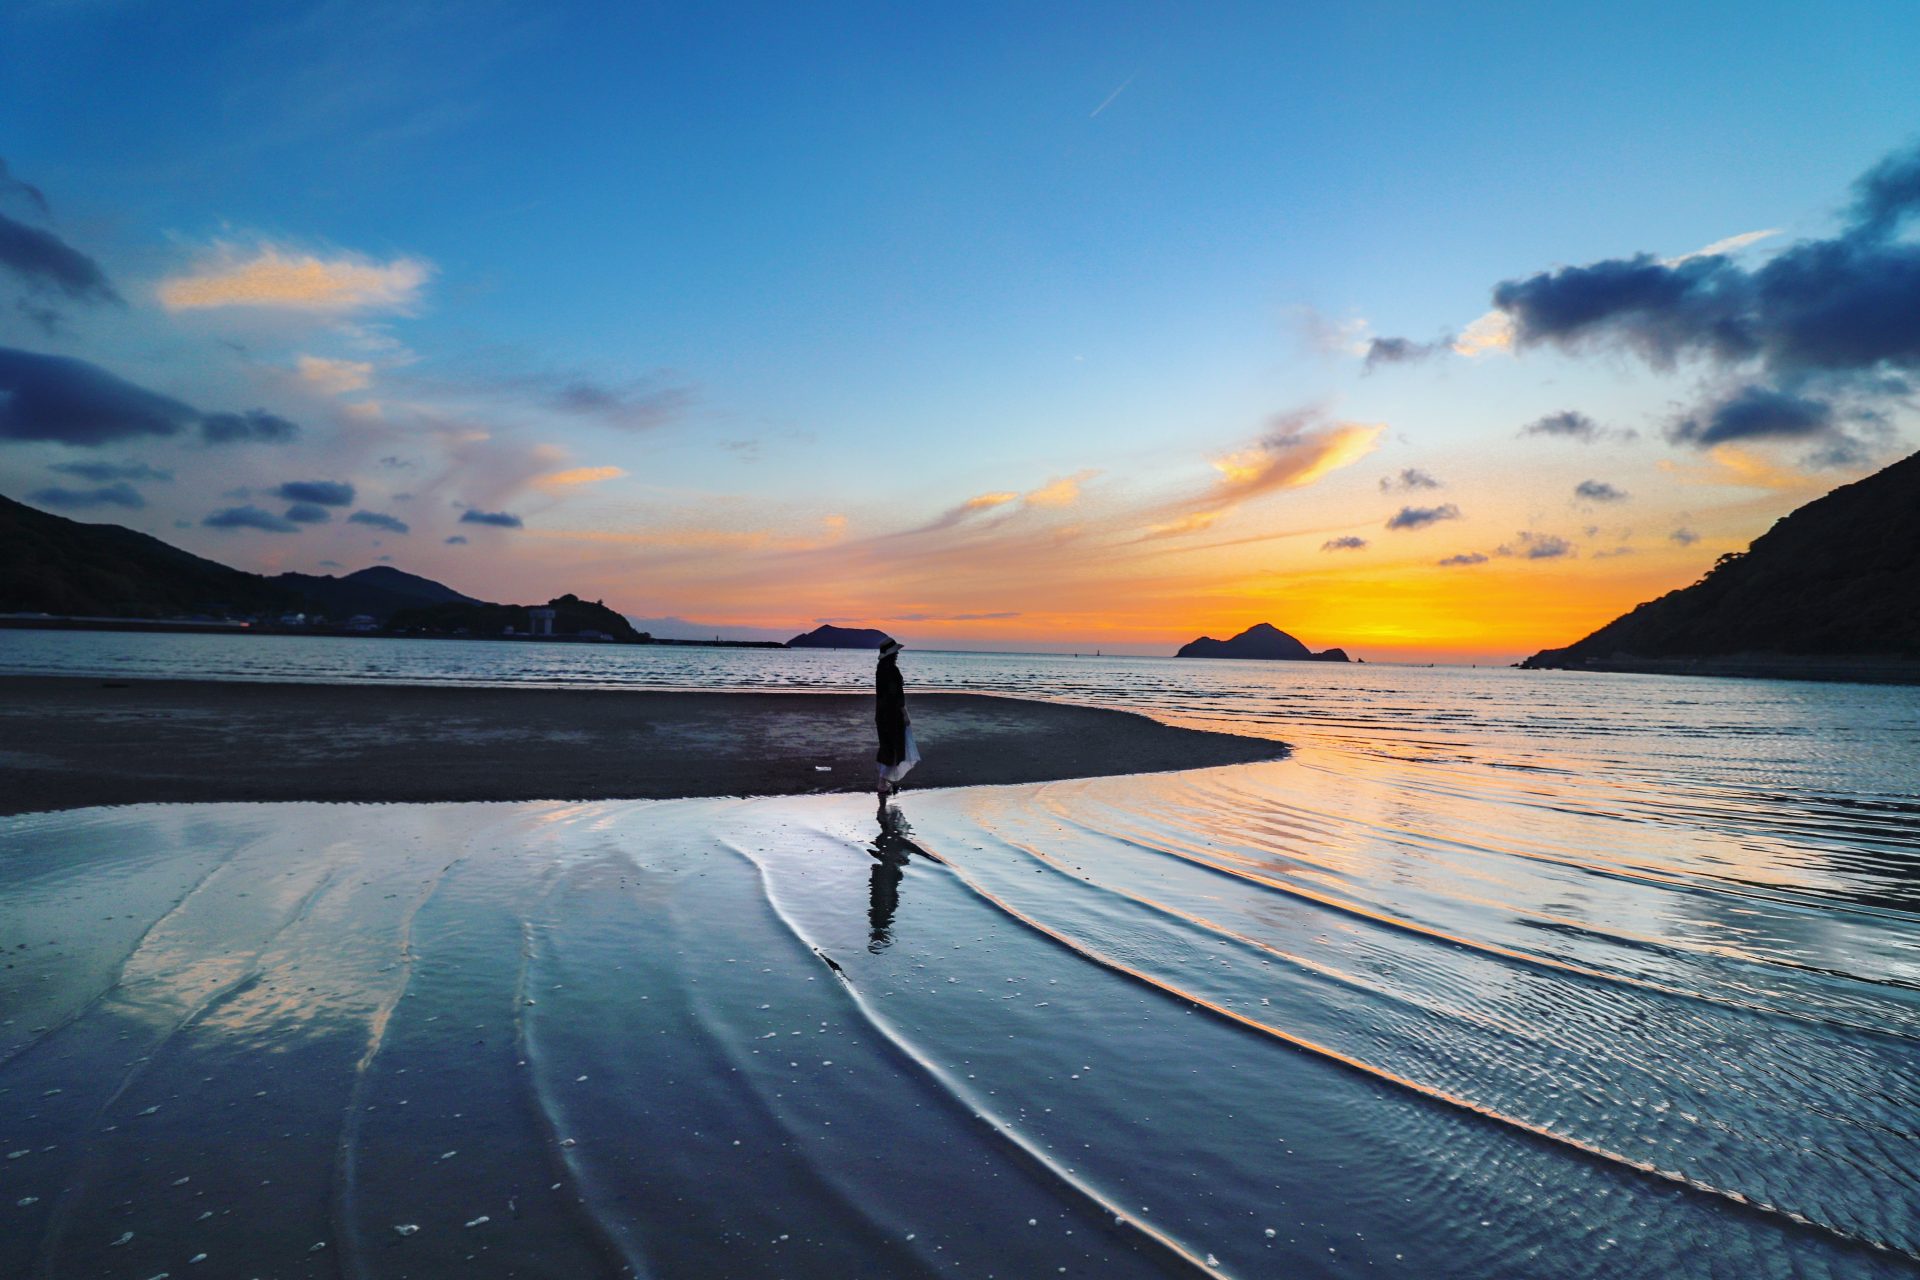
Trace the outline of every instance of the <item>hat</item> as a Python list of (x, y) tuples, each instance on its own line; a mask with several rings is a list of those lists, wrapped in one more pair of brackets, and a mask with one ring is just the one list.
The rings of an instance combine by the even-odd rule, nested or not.
[(904, 647), (896, 640), (889, 638), (879, 647), (879, 655), (883, 657), (892, 656), (901, 651)]

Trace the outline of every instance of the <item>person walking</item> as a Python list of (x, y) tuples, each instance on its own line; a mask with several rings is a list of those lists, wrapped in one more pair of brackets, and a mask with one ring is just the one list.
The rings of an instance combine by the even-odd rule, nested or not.
[(920, 759), (913, 737), (905, 700), (903, 679), (898, 668), (897, 657), (904, 646), (889, 637), (879, 649), (876, 671), (876, 726), (879, 742), (876, 754), (877, 787), (879, 810), (884, 820), (887, 799), (898, 787), (898, 783)]

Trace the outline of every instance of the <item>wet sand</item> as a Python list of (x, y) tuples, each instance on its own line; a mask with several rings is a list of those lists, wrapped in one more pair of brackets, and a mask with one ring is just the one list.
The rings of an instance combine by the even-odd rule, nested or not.
[[(265, 801), (477, 801), (649, 799), (863, 790), (872, 786), (872, 698), (856, 694), (730, 693), (309, 684), (0, 676), (0, 814), (147, 802)], [(1174, 728), (1136, 714), (984, 695), (910, 693), (910, 711), (925, 760), (908, 779), (913, 788), (1009, 783), (1176, 770), (1276, 759), (1287, 749), (1274, 741)]]

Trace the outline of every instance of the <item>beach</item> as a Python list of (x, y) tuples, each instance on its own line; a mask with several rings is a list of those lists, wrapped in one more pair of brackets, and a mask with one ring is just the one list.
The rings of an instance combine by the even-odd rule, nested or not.
[[(872, 696), (848, 693), (689, 692), (0, 676), (0, 814), (107, 804), (271, 800), (387, 802), (649, 799), (719, 795), (781, 795), (870, 789), (874, 786)], [(1172, 770), (1276, 759), (1286, 748), (1269, 740), (1176, 728), (1134, 713), (1008, 697), (934, 693), (914, 696), (909, 707), (926, 760), (908, 778), (912, 787), (981, 785)]]
[[(596, 653), (518, 690), (456, 683), (477, 647), (140, 638), (112, 651), (72, 648), (86, 675), (6, 678), (9, 804), (0, 849), (0, 1274), (283, 1277), (746, 1277), (1908, 1275), (1920, 1257), (1914, 860), (1920, 839), (1910, 763), (1920, 699), (1907, 690), (1590, 674), (916, 654), (916, 680), (1000, 695), (909, 694), (928, 760), (882, 821), (871, 796), (813, 768), (868, 774), (870, 664), (853, 655)], [(182, 679), (167, 667), (237, 667), (268, 654), (285, 674), (414, 662), (442, 684)], [(571, 759), (596, 785), (685, 789), (679, 795), (572, 797), (539, 770)], [(714, 694), (663, 691), (712, 663)], [(1037, 755), (1084, 775), (1019, 780)]]

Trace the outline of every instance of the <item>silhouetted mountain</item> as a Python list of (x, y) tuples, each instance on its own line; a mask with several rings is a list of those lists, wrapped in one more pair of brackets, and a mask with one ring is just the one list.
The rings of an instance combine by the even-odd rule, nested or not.
[(846, 628), (830, 625), (823, 625), (810, 632), (794, 637), (787, 642), (788, 647), (801, 648), (830, 648), (877, 649), (889, 639), (888, 634), (879, 630), (864, 628)]
[[(407, 611), (451, 609), (517, 610), (518, 617), (488, 628), (464, 622), (439, 628), (450, 631), (463, 624), (476, 633), (497, 634), (510, 622), (522, 633), (528, 629), (525, 607), (485, 604), (437, 582), (387, 566), (375, 566), (339, 577), (289, 573), (268, 578), (200, 558), (151, 536), (116, 525), (85, 523), (50, 514), (0, 495), (0, 613), (44, 613), (74, 617), (169, 619), (201, 615), (215, 618), (256, 616), (274, 619), (289, 613), (320, 615), (337, 624), (363, 614), (382, 624)], [(556, 610), (556, 634), (572, 634), (592, 630), (630, 641), (644, 638), (620, 615), (597, 602), (588, 604), (569, 594), (550, 603)]]
[(1521, 665), (1543, 667), (1673, 668), (1672, 659), (1764, 658), (1920, 660), (1920, 454), (1912, 455), (1865, 479), (1837, 489), (1780, 519), (1745, 552), (1725, 554), (1700, 581), (1640, 606), (1570, 646), (1537, 653)]
[(301, 612), (320, 614), (337, 621), (365, 614), (383, 623), (402, 610), (445, 604), (477, 604), (482, 603), (438, 582), (385, 566), (375, 566), (342, 576), (283, 573), (265, 581), (283, 587), (302, 602)]
[(1349, 660), (1343, 649), (1332, 649), (1316, 654), (1291, 635), (1264, 622), (1256, 624), (1228, 640), (1223, 641), (1204, 636), (1181, 647), (1175, 657), (1260, 659), (1267, 660), (1315, 660), (1345, 662)]
[(41, 612), (59, 615), (164, 618), (200, 614), (218, 616), (280, 612), (297, 606), (299, 597), (271, 580), (192, 555), (148, 535), (116, 525), (84, 523), (53, 515), (0, 496), (0, 612)]
[[(529, 606), (466, 601), (435, 604), (396, 612), (388, 625), (394, 630), (443, 634), (501, 635), (511, 628), (515, 635), (533, 634), (533, 621)], [(585, 602), (570, 593), (549, 601), (544, 607), (555, 610), (553, 634), (557, 636), (577, 636), (591, 631), (628, 643), (646, 643), (651, 637), (635, 630), (625, 617), (599, 601)]]

